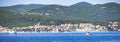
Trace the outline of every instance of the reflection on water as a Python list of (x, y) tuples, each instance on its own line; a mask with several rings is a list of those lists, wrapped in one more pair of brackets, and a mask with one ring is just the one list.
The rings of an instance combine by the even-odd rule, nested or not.
[(87, 33), (34, 33), (20, 34), (11, 35), (9, 34), (0, 34), (0, 42), (120, 42), (120, 33), (118, 32), (105, 32), (99, 33), (100, 32), (96, 33), (92, 33), (92, 34), (88, 36), (88, 35), (85, 34)]

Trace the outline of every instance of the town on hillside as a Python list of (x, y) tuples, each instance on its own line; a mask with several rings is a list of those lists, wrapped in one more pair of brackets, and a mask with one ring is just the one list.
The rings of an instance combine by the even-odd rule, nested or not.
[(38, 33), (47, 32), (104, 32), (115, 31), (119, 31), (120, 29), (118, 29), (118, 22), (109, 22), (108, 26), (96, 25), (95, 25), (91, 23), (86, 23), (74, 24), (68, 23), (70, 24), (66, 24), (56, 25), (58, 26), (54, 25), (47, 26), (43, 25), (40, 25), (40, 22), (37, 23), (37, 24), (33, 26), (21, 27), (14, 27), (11, 29), (8, 28), (10, 27), (4, 27), (0, 26), (0, 33), (8, 33), (12, 32), (23, 33), (27, 33), (40, 32)]

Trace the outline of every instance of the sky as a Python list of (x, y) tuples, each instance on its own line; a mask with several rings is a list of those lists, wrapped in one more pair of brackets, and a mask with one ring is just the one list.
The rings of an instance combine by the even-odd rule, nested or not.
[(22, 4), (43, 4), (47, 5), (51, 4), (55, 4), (68, 6), (79, 2), (87, 2), (93, 4), (101, 4), (105, 3), (112, 2), (120, 3), (120, 0), (0, 0), (0, 6), (10, 6)]

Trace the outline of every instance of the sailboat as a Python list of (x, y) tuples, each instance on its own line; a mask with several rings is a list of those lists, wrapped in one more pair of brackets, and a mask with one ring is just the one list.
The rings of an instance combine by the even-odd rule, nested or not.
[(39, 21), (37, 25), (35, 25), (35, 29), (34, 33), (37, 33), (37, 28), (39, 28), (40, 24), (40, 23)]

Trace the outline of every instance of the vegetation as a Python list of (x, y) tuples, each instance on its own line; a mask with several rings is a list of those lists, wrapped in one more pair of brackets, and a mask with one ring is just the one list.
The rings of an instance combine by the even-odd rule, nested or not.
[(3, 26), (13, 27), (20, 26), (28, 26), (37, 24), (39, 22), (43, 25), (57, 25), (67, 23), (76, 23), (85, 22), (89, 22), (84, 20), (78, 19), (69, 19), (65, 18), (63, 19), (57, 18), (53, 18), (49, 16), (42, 15), (36, 14), (0, 14), (0, 25)]
[[(79, 3), (69, 6), (53, 5), (39, 5), (35, 4), (25, 5), (18, 5), (7, 7), (0, 7), (0, 26), (6, 26), (10, 27), (19, 26), (28, 26), (38, 24), (36, 23), (41, 22), (42, 25), (54, 25), (52, 24), (57, 25), (67, 23), (69, 23), (78, 24), (82, 22), (83, 24), (83, 22), (87, 23), (87, 22), (95, 24), (105, 25), (109, 24), (107, 23), (111, 21), (116, 21), (120, 23), (120, 9), (119, 11), (120, 7), (120, 4), (116, 3), (110, 3), (102, 4), (94, 5), (84, 2), (80, 3)], [(120, 25), (119, 26), (120, 28)]]

